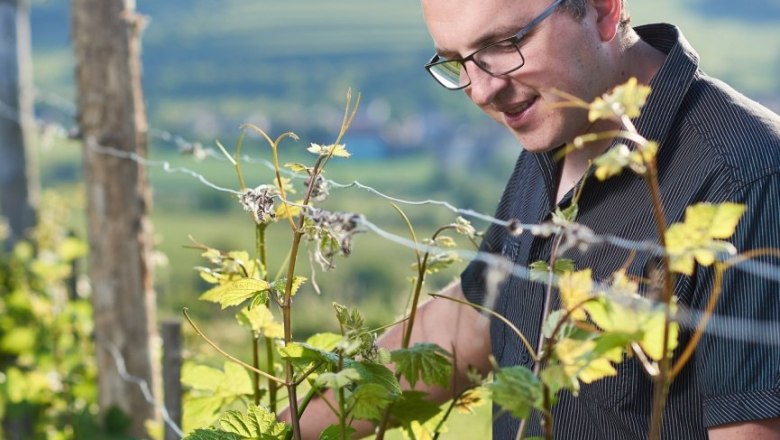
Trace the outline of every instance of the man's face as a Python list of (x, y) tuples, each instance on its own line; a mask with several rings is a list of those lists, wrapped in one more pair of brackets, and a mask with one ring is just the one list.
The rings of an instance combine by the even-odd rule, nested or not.
[[(464, 91), (469, 98), (487, 114), (510, 131), (522, 144), (526, 150), (537, 152), (557, 147), (588, 131), (589, 125), (586, 112), (580, 109), (554, 107), (549, 105), (563, 101), (555, 90), (563, 91), (588, 101), (609, 89), (609, 79), (600, 74), (600, 67), (608, 67), (607, 47), (601, 40), (595, 25), (594, 12), (589, 8), (587, 16), (579, 21), (561, 8), (537, 25), (520, 43), (520, 48), (525, 60), (523, 67), (507, 75), (493, 77), (470, 62), (465, 65), (472, 82)], [(485, 45), (513, 35), (551, 4), (552, 0), (422, 0), (423, 11), (429, 31), (434, 41), (439, 55), (449, 59), (463, 58)]]

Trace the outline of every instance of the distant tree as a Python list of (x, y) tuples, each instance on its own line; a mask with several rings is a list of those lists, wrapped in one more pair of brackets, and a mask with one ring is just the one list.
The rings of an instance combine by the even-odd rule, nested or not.
[(98, 367), (99, 404), (103, 415), (118, 407), (132, 417), (130, 435), (145, 437), (144, 421), (151, 419), (157, 420), (155, 408), (144, 398), (137, 385), (121, 377), (111, 350), (122, 356), (129, 374), (145, 380), (152, 391), (158, 390), (159, 372), (152, 350), (152, 341), (155, 336), (155, 296), (150, 255), (152, 250), (152, 229), (149, 217), (151, 198), (145, 167), (128, 157), (146, 157), (148, 129), (140, 76), (140, 35), (144, 20), (134, 12), (134, 0), (72, 0), (72, 35), (75, 52), (78, 114), (78, 121), (84, 145), (84, 165), (90, 250), (89, 266), (95, 322), (95, 337)]
[(25, 230), (35, 225), (35, 207), (37, 203), (38, 185), (35, 157), (29, 138), (33, 123), (33, 110), (29, 5), (26, 0), (0, 0), (0, 212), (7, 219), (10, 232), (6, 245), (9, 247), (23, 237)]

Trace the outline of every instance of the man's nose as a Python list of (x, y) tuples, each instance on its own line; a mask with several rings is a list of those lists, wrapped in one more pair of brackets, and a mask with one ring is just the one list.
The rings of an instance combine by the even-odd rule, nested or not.
[(466, 89), (466, 93), (474, 103), (480, 106), (486, 105), (491, 103), (499, 91), (506, 87), (508, 80), (507, 75), (492, 75), (477, 66), (473, 65), (467, 66), (467, 70), (471, 83)]

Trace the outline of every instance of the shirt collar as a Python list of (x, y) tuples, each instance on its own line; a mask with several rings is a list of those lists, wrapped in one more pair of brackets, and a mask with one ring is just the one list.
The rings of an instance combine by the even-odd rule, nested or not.
[(650, 82), (651, 93), (642, 109), (642, 113), (635, 121), (635, 125), (639, 133), (647, 139), (659, 141), (663, 146), (663, 141), (666, 137), (680, 108), (689, 88), (695, 77), (699, 67), (699, 56), (685, 38), (677, 27), (669, 24), (652, 24), (638, 27), (634, 29), (643, 40), (657, 49), (667, 54), (665, 61)]
[[(634, 122), (638, 132), (647, 139), (657, 141), (662, 146), (667, 135), (681, 106), (685, 96), (698, 71), (699, 63), (699, 56), (677, 27), (670, 24), (661, 23), (639, 26), (634, 29), (641, 39), (667, 55), (665, 61), (650, 82), (651, 91), (640, 115)], [(544, 183), (550, 194), (550, 206), (555, 206), (554, 199), (559, 166), (555, 159), (560, 147), (549, 151), (533, 154), (540, 168)]]

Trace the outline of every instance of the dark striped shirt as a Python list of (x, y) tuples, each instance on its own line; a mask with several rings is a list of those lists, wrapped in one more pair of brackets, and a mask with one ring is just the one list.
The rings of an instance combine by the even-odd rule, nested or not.
[[(686, 206), (696, 203), (732, 201), (748, 205), (732, 241), (739, 251), (769, 247), (780, 248), (780, 117), (699, 70), (698, 56), (677, 29), (670, 25), (648, 25), (636, 29), (643, 39), (668, 55), (665, 62), (651, 82), (652, 92), (635, 124), (644, 137), (660, 141), (658, 157), (659, 177), (667, 222), (682, 221)], [(672, 384), (664, 416), (663, 439), (706, 439), (708, 426), (780, 416), (780, 285), (777, 270), (767, 268), (751, 271), (738, 267), (727, 270), (714, 319), (689, 363)], [(617, 365), (618, 376), (583, 385), (578, 398), (562, 391), (554, 410), (556, 439), (630, 439), (647, 437), (653, 385), (636, 360), (629, 359)], [(647, 187), (641, 178), (627, 171), (602, 183), (590, 176), (581, 195), (577, 220), (600, 234), (610, 234), (632, 240), (656, 240), (657, 236)], [(523, 153), (519, 158), (497, 209), (497, 218), (532, 223), (548, 221), (555, 208), (557, 166), (552, 153)], [(495, 308), (514, 323), (532, 342), (538, 339), (546, 286), (513, 276), (503, 283)], [(538, 260), (549, 260), (552, 240), (525, 233), (515, 238), (496, 225), (489, 227), (481, 249), (501, 254), (524, 267)], [(591, 267), (596, 280), (606, 280), (630, 259), (628, 250), (601, 244), (585, 251), (573, 250), (564, 255), (575, 260), (578, 269)], [(712, 269), (698, 267), (692, 277), (676, 277), (675, 294), (682, 306), (691, 310), (703, 310), (713, 286)], [(523, 365), (533, 367), (528, 353), (507, 326), (494, 319), (491, 324), (492, 350), (500, 366)], [(484, 263), (472, 262), (460, 277), (468, 300), (479, 303), (484, 299)], [(520, 422), (504, 414), (494, 421), (494, 439), (514, 439)], [(627, 271), (634, 276), (646, 276), (656, 257), (641, 251), (633, 259)], [(527, 435), (541, 435), (537, 413), (531, 417)], [(692, 332), (690, 324), (681, 331), (679, 348), (685, 346)], [(778, 268), (780, 259), (759, 259)], [(563, 208), (571, 202), (570, 194), (560, 203)]]

